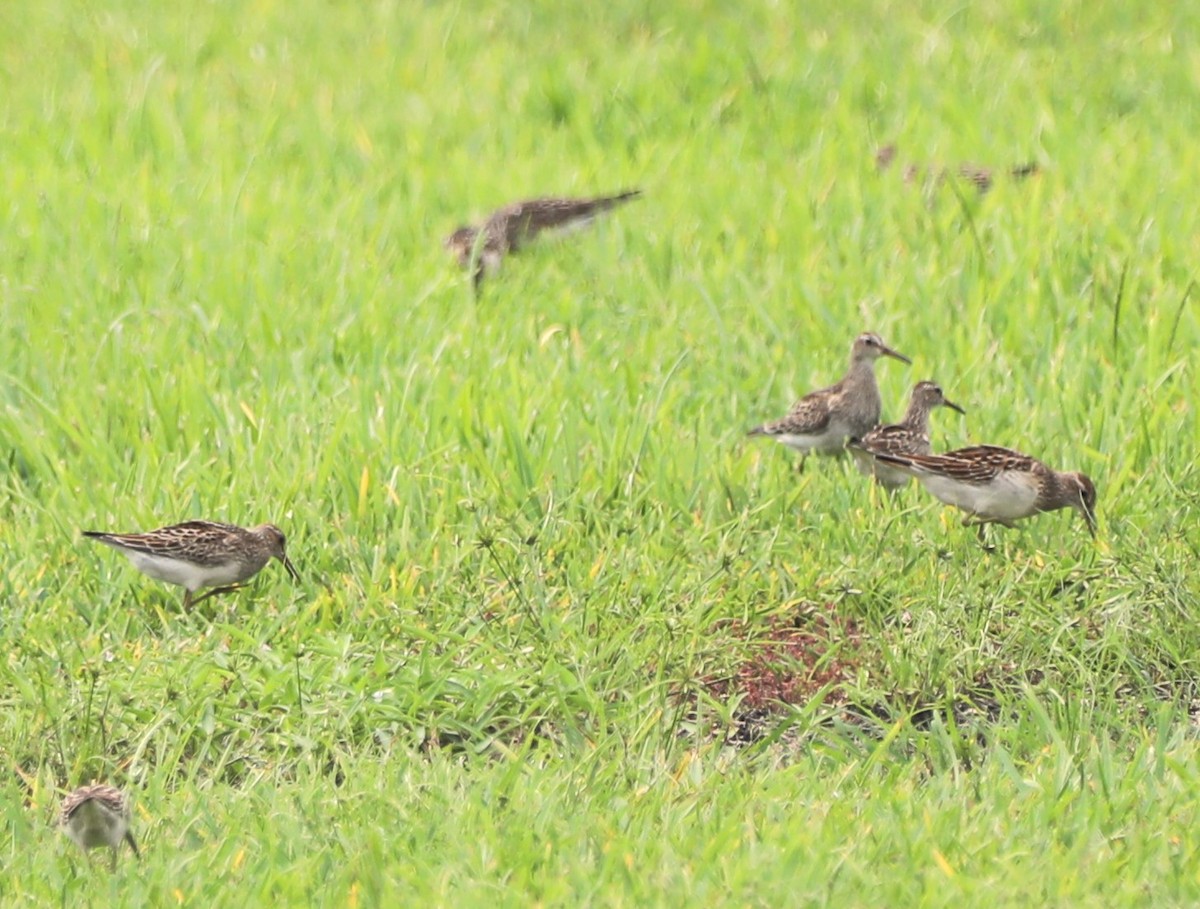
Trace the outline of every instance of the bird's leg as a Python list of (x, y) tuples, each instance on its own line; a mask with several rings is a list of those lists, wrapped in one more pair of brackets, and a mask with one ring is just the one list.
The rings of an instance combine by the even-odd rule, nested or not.
[(982, 548), (989, 553), (996, 551), (996, 546), (989, 542), (985, 529), (988, 525), (997, 522), (990, 520), (975, 520), (973, 521), (968, 518), (963, 520), (963, 527), (976, 526), (979, 540)]
[(182, 608), (184, 612), (188, 611), (192, 604), (193, 592), (190, 590), (185, 589), (185, 594)]
[(193, 599), (190, 605), (194, 606), (204, 600), (214, 596), (239, 590), (249, 585), (246, 584), (235, 584), (231, 585), (213, 588), (202, 595)]
[(989, 543), (985, 529), (989, 522), (983, 521), (977, 522), (978, 536), (981, 547), (988, 553), (992, 553), (996, 551), (996, 547), (994, 543)]
[(1020, 526), (1012, 520), (1008, 520), (1001, 518), (985, 518), (975, 515), (968, 515), (962, 522), (963, 526), (981, 526), (989, 524), (998, 524), (1007, 528), (1015, 530), (1021, 530)]
[(801, 455), (800, 459), (796, 464), (794, 468), (795, 473), (802, 474), (804, 471), (805, 464), (807, 459), (807, 455)]

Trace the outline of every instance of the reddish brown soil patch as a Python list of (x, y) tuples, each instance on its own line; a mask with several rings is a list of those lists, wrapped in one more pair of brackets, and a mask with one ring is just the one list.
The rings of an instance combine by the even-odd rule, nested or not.
[[(863, 634), (857, 620), (839, 615), (834, 604), (808, 604), (790, 615), (773, 618), (764, 628), (752, 628), (736, 623), (730, 629), (734, 635), (751, 643), (751, 649), (732, 675), (704, 681), (709, 693), (720, 699), (741, 695), (741, 710), (781, 712), (789, 705), (803, 705), (824, 688), (848, 680), (857, 673), (862, 658)], [(827, 700), (831, 703), (844, 703), (844, 697), (835, 687)]]

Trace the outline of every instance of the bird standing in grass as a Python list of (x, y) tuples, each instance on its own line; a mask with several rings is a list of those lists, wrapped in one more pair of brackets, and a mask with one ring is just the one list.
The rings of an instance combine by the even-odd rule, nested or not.
[(852, 345), (849, 369), (843, 378), (833, 385), (810, 393), (795, 403), (786, 417), (752, 428), (747, 435), (770, 437), (803, 453), (800, 468), (809, 453), (829, 455), (842, 453), (848, 439), (862, 437), (879, 422), (882, 404), (874, 370), (876, 359), (886, 356), (911, 364), (910, 359), (887, 346), (876, 333), (867, 332), (857, 336)]
[[(298, 581), (299, 575), (286, 554), (286, 539), (282, 531), (273, 524), (262, 524), (248, 529), (228, 524), (195, 520), (144, 533), (113, 533), (85, 531), (83, 536), (99, 541), (124, 553), (139, 570), (153, 578), (184, 587), (186, 591), (183, 604), (185, 610), (211, 596), (237, 589), (261, 570), (272, 557), (281, 561), (290, 576)], [(193, 595), (202, 588), (216, 588), (199, 597)]]
[(504, 257), (518, 250), (541, 235), (567, 232), (587, 226), (598, 215), (641, 196), (641, 190), (630, 190), (613, 195), (588, 198), (542, 198), (513, 203), (495, 211), (479, 226), (461, 226), (447, 237), (443, 245), (455, 255), (461, 267), (471, 269), (475, 288), (478, 292), (484, 277), (497, 271)]
[(84, 785), (70, 793), (63, 801), (60, 816), (60, 825), (74, 842), (86, 851), (93, 848), (108, 847), (111, 851), (111, 867), (115, 869), (118, 852), (122, 842), (127, 842), (136, 856), (140, 857), (138, 846), (130, 829), (131, 811), (129, 800), (118, 788), (102, 784)]
[(965, 410), (957, 404), (946, 399), (940, 386), (931, 381), (921, 381), (914, 387), (905, 416), (900, 423), (877, 426), (849, 447), (860, 472), (872, 477), (891, 492), (908, 484), (910, 475), (894, 467), (879, 463), (874, 456), (875, 451), (896, 454), (931, 454), (931, 443), (929, 433), (929, 418), (933, 409), (943, 405), (965, 416)]
[(1070, 506), (1082, 515), (1092, 536), (1096, 533), (1096, 489), (1091, 479), (1082, 473), (1055, 471), (1033, 457), (1002, 447), (982, 445), (964, 448), (936, 455), (875, 453), (876, 460), (917, 478), (929, 492), (942, 502), (968, 512), (963, 525), (979, 524), (982, 537), (982, 526), (993, 522), (1014, 528), (1014, 521)]

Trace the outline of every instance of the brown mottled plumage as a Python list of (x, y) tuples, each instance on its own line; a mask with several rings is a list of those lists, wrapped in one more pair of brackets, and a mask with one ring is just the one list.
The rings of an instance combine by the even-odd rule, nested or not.
[(1011, 528), (1017, 520), (1070, 506), (1082, 515), (1091, 534), (1096, 535), (1096, 489), (1090, 478), (1081, 473), (1055, 471), (1033, 457), (1002, 447), (982, 445), (964, 448), (936, 455), (875, 453), (876, 459), (916, 477), (929, 492), (941, 501), (969, 513), (963, 524), (998, 523)]
[(860, 439), (851, 450), (860, 471), (875, 478), (881, 485), (890, 490), (898, 489), (909, 483), (909, 475), (893, 467), (878, 462), (873, 456), (877, 452), (896, 454), (931, 454), (929, 420), (932, 410), (940, 406), (945, 406), (965, 415), (965, 410), (945, 397), (942, 388), (932, 381), (921, 381), (914, 387), (906, 413), (900, 423), (877, 426)]
[[(83, 536), (100, 541), (124, 553), (139, 570), (151, 577), (184, 587), (186, 591), (183, 605), (185, 609), (210, 596), (236, 589), (260, 571), (271, 558), (278, 558), (295, 581), (300, 576), (286, 555), (286, 540), (282, 531), (270, 523), (247, 529), (228, 524), (197, 520), (166, 527), (146, 533), (113, 533), (85, 531)], [(217, 588), (197, 598), (192, 598), (196, 591), (205, 587)]]
[(83, 786), (70, 793), (63, 801), (59, 821), (60, 825), (75, 843), (85, 850), (101, 847), (107, 847), (112, 850), (111, 867), (115, 868), (118, 851), (122, 842), (127, 842), (136, 856), (140, 856), (138, 846), (130, 829), (131, 811), (128, 799), (118, 788), (102, 784), (92, 784)]
[[(901, 169), (905, 183), (920, 183), (937, 186), (952, 174), (974, 186), (981, 194), (989, 191), (994, 184), (997, 173), (1004, 173), (1014, 180), (1022, 180), (1039, 172), (1040, 168), (1037, 162), (1032, 161), (1001, 169), (965, 162), (951, 169), (935, 165), (908, 163)], [(875, 157), (876, 166), (881, 171), (889, 168), (896, 158), (897, 148), (893, 143), (878, 148)]]
[(446, 238), (443, 245), (453, 253), (462, 267), (473, 268), (473, 278), (477, 291), (486, 273), (495, 273), (505, 256), (518, 250), (542, 234), (567, 231), (584, 226), (600, 214), (641, 195), (641, 190), (629, 190), (614, 195), (589, 198), (542, 198), (513, 203), (497, 210), (478, 226), (462, 226)]
[(843, 451), (847, 439), (861, 437), (878, 423), (882, 405), (874, 371), (875, 361), (882, 356), (892, 357), (906, 363), (912, 363), (907, 357), (888, 347), (877, 334), (866, 332), (858, 336), (852, 344), (850, 366), (845, 376), (835, 384), (810, 393), (796, 402), (786, 417), (754, 427), (747, 434), (751, 436), (767, 436), (804, 453), (838, 454)]

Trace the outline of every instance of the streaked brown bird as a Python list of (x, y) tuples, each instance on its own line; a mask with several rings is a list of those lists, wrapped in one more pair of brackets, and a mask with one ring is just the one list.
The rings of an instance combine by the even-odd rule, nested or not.
[[(144, 533), (115, 533), (84, 531), (82, 536), (97, 540), (124, 553), (139, 570), (150, 577), (183, 587), (186, 591), (183, 604), (185, 610), (211, 596), (236, 590), (256, 574), (273, 558), (278, 559), (293, 579), (299, 581), (299, 574), (287, 556), (285, 534), (275, 525), (263, 524), (247, 529), (235, 525), (195, 520)], [(216, 588), (199, 597), (193, 597), (197, 591), (207, 587)]]
[(968, 513), (963, 525), (982, 525), (995, 523), (1012, 528), (1016, 521), (1069, 506), (1081, 514), (1092, 536), (1096, 533), (1096, 490), (1092, 480), (1082, 473), (1055, 471), (1037, 459), (1010, 449), (982, 444), (935, 455), (875, 453), (876, 460), (914, 476), (935, 498)]
[(115, 869), (118, 852), (122, 842), (127, 842), (136, 856), (140, 857), (138, 846), (130, 829), (131, 809), (129, 801), (122, 791), (106, 784), (93, 784), (83, 786), (70, 793), (63, 801), (59, 821), (61, 827), (75, 843), (85, 850), (102, 847), (111, 848), (111, 867)]
[(550, 197), (517, 202), (498, 209), (479, 226), (467, 225), (460, 227), (445, 239), (444, 245), (456, 258), (461, 266), (472, 270), (474, 285), (477, 293), (485, 276), (494, 274), (499, 268), (503, 259), (543, 235), (571, 232), (587, 225), (599, 215), (641, 196), (641, 190), (634, 189), (612, 195), (589, 198), (560, 198)]
[(874, 456), (876, 452), (896, 454), (931, 454), (929, 423), (931, 411), (942, 405), (965, 415), (965, 410), (957, 404), (945, 398), (942, 388), (932, 381), (923, 381), (914, 386), (906, 413), (900, 423), (877, 426), (857, 441), (858, 445), (850, 447), (859, 471), (872, 477), (891, 492), (908, 484), (911, 476), (895, 468), (878, 462)]
[[(995, 168), (968, 162), (949, 168), (936, 165), (908, 163), (901, 169), (905, 183), (918, 183), (928, 186), (936, 187), (945, 181), (952, 174), (972, 185), (982, 194), (987, 192), (994, 186), (996, 174), (1004, 174), (1017, 182), (1041, 172), (1038, 162), (1031, 161), (1003, 168)], [(895, 143), (881, 146), (876, 152), (875, 159), (877, 170), (884, 171), (896, 161), (897, 149)]]
[(797, 401), (786, 416), (749, 430), (748, 436), (767, 436), (803, 453), (805, 458), (810, 453), (829, 455), (843, 453), (847, 439), (862, 437), (879, 422), (882, 404), (875, 375), (875, 361), (884, 355), (911, 364), (910, 359), (887, 346), (877, 333), (866, 332), (859, 335), (852, 344), (849, 369), (842, 379), (830, 386), (811, 392)]

